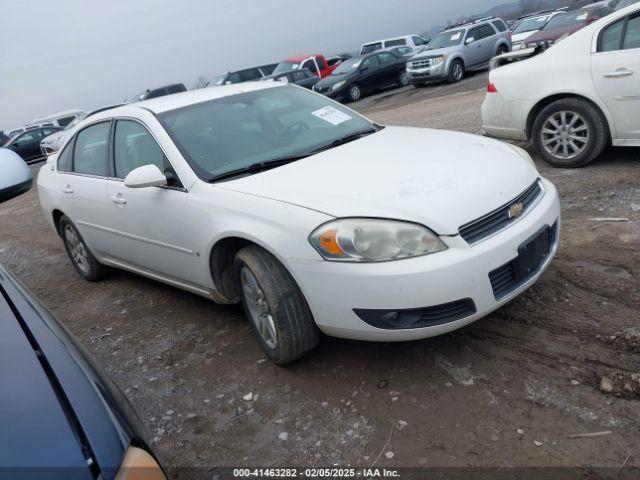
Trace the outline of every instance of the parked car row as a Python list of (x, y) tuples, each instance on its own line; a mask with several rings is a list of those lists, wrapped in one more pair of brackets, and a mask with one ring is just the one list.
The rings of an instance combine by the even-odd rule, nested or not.
[[(504, 58), (505, 64), (491, 71), (482, 113), (484, 129), (488, 135), (512, 140), (531, 141), (542, 158), (557, 167), (579, 167), (587, 164), (599, 156), (607, 145), (622, 146), (640, 146), (640, 3), (635, 3), (591, 23), (549, 48), (530, 48), (516, 52)], [(599, 7), (577, 13), (582, 22), (596, 13)], [(552, 18), (550, 24), (557, 19), (564, 21), (564, 14)], [(570, 18), (577, 21), (576, 12), (569, 12)]]

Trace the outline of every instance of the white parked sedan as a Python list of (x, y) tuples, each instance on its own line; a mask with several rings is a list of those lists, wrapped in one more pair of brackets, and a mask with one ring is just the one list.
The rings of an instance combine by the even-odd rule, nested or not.
[(481, 137), (445, 131), (379, 126), (340, 104), (295, 86), (259, 82), (198, 90), (129, 105), (98, 114), (77, 126), (71, 140), (41, 170), (38, 181), (40, 198), (46, 218), (61, 237), (75, 269), (87, 280), (98, 280), (106, 266), (126, 269), (224, 303), (242, 302), (264, 351), (274, 362), (288, 363), (317, 345), (320, 331), (333, 336), (366, 340), (399, 341), (430, 337), (462, 327), (496, 309), (531, 285), (549, 264), (557, 248), (560, 213), (558, 195), (552, 183), (540, 177), (529, 156), (521, 149)]
[(560, 167), (580, 167), (595, 159), (610, 142), (615, 146), (640, 146), (640, 4), (635, 4), (601, 19), (573, 34), (539, 55), (495, 69), (490, 73), (488, 91), (482, 110), (484, 128), (489, 136), (518, 140), (531, 140), (539, 154), (552, 165)]

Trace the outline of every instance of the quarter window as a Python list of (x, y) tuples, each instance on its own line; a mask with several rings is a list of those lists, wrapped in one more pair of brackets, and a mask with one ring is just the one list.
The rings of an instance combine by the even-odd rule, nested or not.
[(69, 143), (59, 155), (58, 160), (58, 165), (57, 169), (61, 172), (67, 172), (72, 171), (72, 160), (73, 142), (69, 142)]
[(119, 120), (116, 124), (114, 150), (115, 178), (124, 179), (130, 172), (139, 167), (151, 164), (156, 165), (163, 173), (167, 169), (168, 163), (162, 150), (147, 129), (138, 122), (127, 120)]
[(604, 29), (601, 35), (600, 40), (600, 45), (599, 52), (607, 52), (619, 50), (621, 47), (621, 42), (622, 34), (625, 22), (625, 19), (621, 19), (623, 20), (618, 21)]
[(492, 22), (493, 26), (500, 32), (504, 32), (508, 29), (507, 28), (503, 21), (499, 20), (497, 20)]
[(107, 161), (108, 143), (110, 128), (110, 122), (103, 122), (84, 129), (78, 133), (75, 143), (73, 159), (73, 171), (77, 173), (100, 176), (107, 176)]

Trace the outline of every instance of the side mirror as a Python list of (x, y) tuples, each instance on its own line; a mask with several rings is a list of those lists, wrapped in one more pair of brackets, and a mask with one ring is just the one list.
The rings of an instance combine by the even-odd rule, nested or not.
[(475, 39), (474, 37), (468, 37), (465, 41), (465, 45), (467, 45), (472, 43), (476, 40)]
[(16, 141), (12, 143), (11, 142), (10, 146), (17, 147), (21, 146), (20, 145), (20, 142)]
[(11, 150), (5, 149), (0, 149), (0, 165), (2, 165), (2, 170), (0, 173), (0, 203), (7, 201), (28, 191), (31, 187), (33, 183), (33, 176), (29, 168), (21, 157)]
[(361, 68), (360, 67), (359, 73), (363, 73), (369, 70), (369, 67), (365, 66)]
[(129, 188), (143, 188), (157, 186), (167, 186), (167, 178), (156, 165), (150, 164), (135, 169), (128, 174), (124, 180), (125, 186)]

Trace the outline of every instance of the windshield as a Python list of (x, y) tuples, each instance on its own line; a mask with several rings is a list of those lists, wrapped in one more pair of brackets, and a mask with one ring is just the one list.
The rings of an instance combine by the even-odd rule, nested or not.
[(356, 70), (360, 65), (363, 59), (358, 57), (351, 59), (347, 60), (340, 64), (332, 73), (332, 75), (338, 75), (347, 74), (352, 72)]
[(226, 173), (249, 167), (258, 163), (307, 153), (350, 135), (376, 128), (371, 122), (335, 102), (321, 96), (296, 87), (283, 86), (242, 93), (205, 102), (162, 113), (158, 117), (182, 153), (199, 177), (208, 181)]
[(459, 45), (462, 41), (463, 34), (463, 30), (453, 30), (444, 32), (435, 37), (428, 45), (428, 49), (437, 49), (450, 47), (455, 45)]
[(299, 62), (282, 62), (273, 70), (272, 74), (276, 74), (281, 73), (288, 72), (292, 70), (295, 70), (299, 68)]
[(585, 23), (590, 12), (574, 12), (558, 15), (551, 19), (544, 28), (544, 30), (550, 30), (552, 29), (568, 27)]
[(522, 33), (539, 30), (546, 24), (549, 18), (548, 16), (542, 16), (544, 17), (539, 17), (527, 19), (521, 22), (511, 33), (516, 34)]

